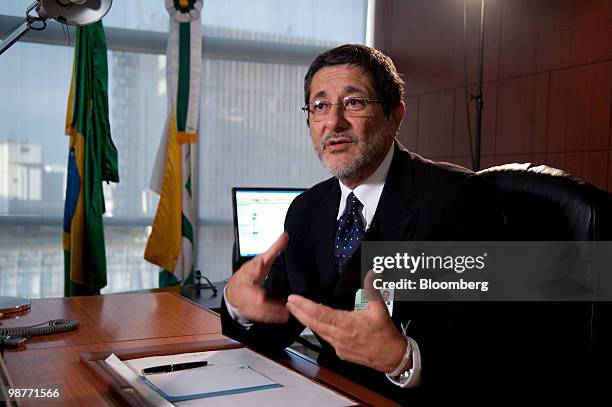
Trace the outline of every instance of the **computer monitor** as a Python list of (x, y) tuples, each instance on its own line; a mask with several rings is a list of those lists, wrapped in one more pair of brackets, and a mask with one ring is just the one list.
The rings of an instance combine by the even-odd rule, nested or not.
[(292, 201), (306, 189), (295, 188), (261, 188), (233, 187), (232, 190), (234, 233), (235, 237), (234, 270), (247, 260), (265, 251), (270, 247), (283, 231), (286, 213)]

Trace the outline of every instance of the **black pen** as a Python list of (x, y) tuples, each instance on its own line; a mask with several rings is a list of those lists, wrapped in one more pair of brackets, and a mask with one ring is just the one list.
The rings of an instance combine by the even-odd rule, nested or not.
[(155, 366), (142, 369), (142, 375), (150, 374), (165, 373), (195, 368), (204, 367), (208, 365), (208, 361), (196, 361), (194, 362), (189, 362), (174, 364)]

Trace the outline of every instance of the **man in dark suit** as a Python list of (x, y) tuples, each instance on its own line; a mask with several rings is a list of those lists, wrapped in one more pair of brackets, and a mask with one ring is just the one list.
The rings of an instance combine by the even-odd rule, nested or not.
[[(465, 333), (471, 325), (456, 308), (444, 304), (396, 302), (391, 316), (382, 301), (371, 300), (365, 309), (354, 311), (356, 292), (363, 286), (360, 267), (360, 241), (386, 241), (487, 240), (496, 238), (502, 222), (502, 216), (490, 186), (471, 171), (449, 164), (432, 162), (407, 151), (395, 141), (404, 113), (403, 84), (391, 60), (379, 51), (360, 45), (345, 45), (323, 53), (314, 60), (305, 78), (305, 109), (314, 147), (322, 162), (334, 177), (313, 187), (295, 199), (288, 212), (285, 223), (286, 233), (266, 252), (245, 265), (233, 275), (226, 288), (221, 313), (224, 333), (258, 349), (279, 350), (291, 345), (306, 325), (315, 333), (324, 348), (318, 361), (395, 399), (403, 401), (439, 384), (457, 383), (457, 366), (470, 366), (462, 359), (464, 346), (475, 344)], [(353, 244), (341, 243), (350, 238)]]

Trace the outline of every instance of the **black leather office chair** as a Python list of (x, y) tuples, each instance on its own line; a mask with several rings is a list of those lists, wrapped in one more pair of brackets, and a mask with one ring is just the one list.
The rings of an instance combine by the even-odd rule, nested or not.
[(543, 165), (535, 165), (528, 163), (500, 165), (478, 172), (495, 185), (500, 192), (506, 217), (505, 240), (566, 241), (612, 240), (612, 195), (564, 171)]
[[(612, 195), (564, 171), (543, 165), (535, 165), (528, 163), (502, 165), (483, 170), (478, 173), (495, 185), (500, 194), (505, 215), (504, 239), (512, 241), (612, 241)], [(551, 332), (551, 338), (567, 343), (568, 348), (583, 348), (590, 356), (589, 364), (578, 368), (577, 374), (589, 374), (589, 366), (597, 364), (605, 368), (605, 360), (610, 357), (610, 345), (612, 338), (610, 323), (612, 316), (612, 302), (586, 302), (560, 303), (529, 303), (515, 304), (517, 312), (524, 312), (541, 319), (552, 331), (560, 327), (558, 334)], [(594, 375), (593, 380), (602, 379)], [(612, 273), (612, 263), (609, 271), (603, 271)]]

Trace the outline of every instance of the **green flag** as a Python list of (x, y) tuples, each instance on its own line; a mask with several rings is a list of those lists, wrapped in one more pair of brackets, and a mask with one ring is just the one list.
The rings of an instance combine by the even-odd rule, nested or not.
[(65, 296), (98, 294), (106, 284), (106, 262), (102, 215), (105, 211), (102, 181), (119, 182), (117, 151), (111, 139), (108, 110), (108, 76), (106, 43), (102, 21), (93, 24), (77, 28), (73, 70), (66, 119), (66, 135), (70, 136), (67, 181), (63, 228), (63, 238), (65, 273)]

